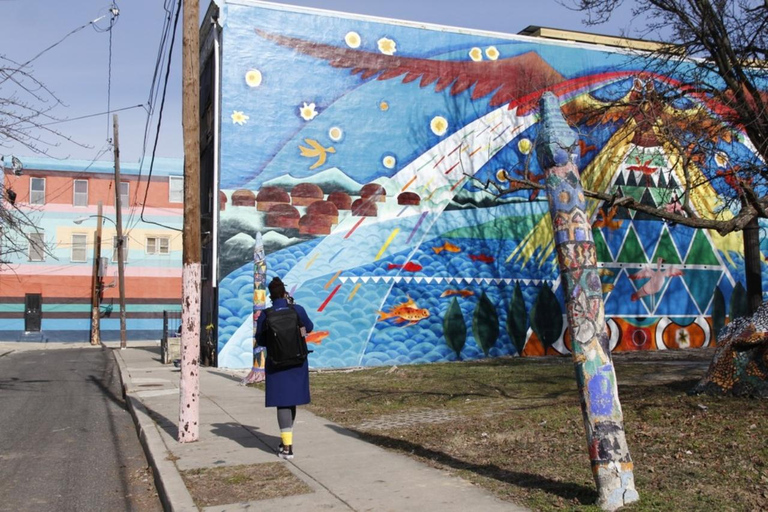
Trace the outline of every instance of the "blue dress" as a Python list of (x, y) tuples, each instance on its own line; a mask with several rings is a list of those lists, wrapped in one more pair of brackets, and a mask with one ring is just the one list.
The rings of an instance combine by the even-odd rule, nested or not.
[[(308, 363), (307, 359), (302, 366), (277, 370), (272, 367), (268, 358), (265, 365), (266, 387), (265, 407), (285, 407), (308, 404), (310, 400)], [(307, 332), (312, 332), (313, 324), (302, 306), (294, 304), (294, 308), (302, 322)], [(259, 345), (263, 346), (261, 339), (261, 334), (266, 314), (261, 314), (257, 321), (256, 339)], [(277, 299), (272, 301), (274, 309), (279, 310), (288, 308), (287, 299)]]

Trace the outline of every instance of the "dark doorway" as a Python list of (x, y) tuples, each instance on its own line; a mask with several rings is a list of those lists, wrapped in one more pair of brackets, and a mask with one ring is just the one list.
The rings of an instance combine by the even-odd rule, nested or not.
[(38, 332), (41, 330), (42, 302), (42, 294), (25, 294), (25, 331), (30, 332)]

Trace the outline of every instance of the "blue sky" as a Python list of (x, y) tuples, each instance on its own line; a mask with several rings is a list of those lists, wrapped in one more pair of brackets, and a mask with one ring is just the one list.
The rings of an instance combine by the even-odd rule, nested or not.
[[(165, 14), (164, 5), (173, 0), (115, 0), (120, 12), (112, 33), (112, 62), (111, 83), (108, 88), (110, 33), (104, 30), (108, 25), (108, 17), (73, 34), (35, 61), (32, 66), (33, 75), (57, 95), (65, 106), (57, 106), (51, 113), (61, 120), (107, 112), (108, 89), (112, 111), (147, 103)], [(584, 27), (581, 13), (574, 13), (561, 5), (564, 0), (478, 0), (472, 3), (456, 0), (395, 0), (381, 1), (339, 0), (293, 0), (279, 3), (496, 32), (516, 33), (529, 25), (536, 25), (617, 35), (629, 29), (630, 17), (626, 10), (608, 24), (597, 27)], [(108, 13), (111, 2), (104, 0), (69, 0), (62, 2), (47, 0), (0, 0), (0, 12), (4, 21), (0, 36), (0, 53), (17, 62), (25, 62), (72, 31)], [(32, 133), (58, 145), (45, 147), (51, 157), (64, 158), (111, 160), (113, 155), (106, 141), (111, 137), (111, 116), (105, 114), (85, 119), (50, 125), (87, 148), (41, 133)], [(182, 157), (180, 33), (177, 35), (157, 154), (163, 157)], [(146, 112), (142, 107), (119, 111), (121, 159), (127, 162), (138, 162), (143, 153)], [(31, 155), (31, 150), (2, 139), (1, 154)], [(150, 155), (156, 121), (154, 116), (146, 154)], [(202, 0), (200, 4), (201, 16), (205, 11), (209, 2)], [(8, 87), (0, 87), (0, 95), (8, 96)]]

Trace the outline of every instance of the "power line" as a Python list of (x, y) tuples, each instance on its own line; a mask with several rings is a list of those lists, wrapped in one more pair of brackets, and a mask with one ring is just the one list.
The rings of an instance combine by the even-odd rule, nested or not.
[(147, 180), (147, 184), (141, 210), (140, 218), (143, 222), (153, 224), (176, 231), (183, 231), (177, 228), (148, 220), (144, 218), (144, 211), (146, 202), (148, 195), (149, 184), (151, 183), (151, 179), (156, 152), (158, 144), (163, 111), (169, 78), (172, 59), (172, 53), (175, 40), (178, 21), (181, 10), (181, 0), (178, 0), (178, 4), (175, 17), (167, 64), (161, 100), (157, 126), (153, 148)]
[(77, 117), (64, 119), (48, 123), (42, 124), (39, 126), (46, 126), (68, 122), (73, 121), (80, 120), (93, 117), (97, 117), (106, 114), (119, 112), (133, 109), (138, 108), (142, 108), (146, 110), (146, 106), (143, 104), (132, 105), (134, 106), (125, 107), (113, 110), (109, 110), (97, 113), (85, 115)]

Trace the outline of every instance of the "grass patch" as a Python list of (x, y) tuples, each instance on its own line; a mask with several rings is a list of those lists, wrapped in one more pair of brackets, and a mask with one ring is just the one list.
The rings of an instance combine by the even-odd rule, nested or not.
[(204, 507), (269, 499), (308, 493), (313, 491), (290, 471), (283, 462), (257, 464), (195, 469), (181, 472), (182, 477), (196, 504), (200, 508)]
[[(368, 369), (352, 372), (312, 372), (312, 411), (359, 433), (367, 441), (405, 454), (468, 479), (503, 498), (536, 510), (597, 510), (595, 486), (588, 460), (585, 435), (571, 358), (504, 358), (481, 361)], [(768, 444), (765, 439), (768, 401), (739, 398), (717, 398), (685, 394), (703, 374), (714, 351), (690, 350), (666, 353), (620, 354), (614, 355), (629, 447), (635, 463), (635, 480), (642, 501), (625, 509), (631, 511), (768, 510)]]

